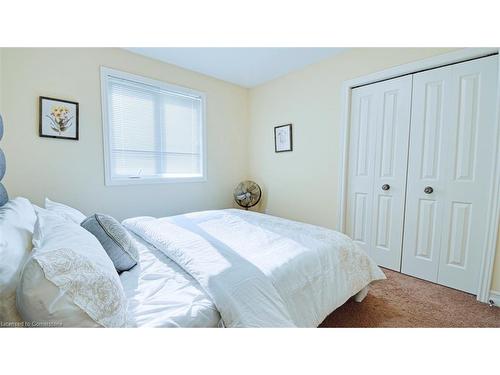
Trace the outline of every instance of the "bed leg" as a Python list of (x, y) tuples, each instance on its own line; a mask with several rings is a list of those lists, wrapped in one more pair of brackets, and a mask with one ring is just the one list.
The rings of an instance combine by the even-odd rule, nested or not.
[(359, 303), (362, 302), (367, 295), (369, 290), (369, 286), (366, 286), (354, 296), (354, 300)]

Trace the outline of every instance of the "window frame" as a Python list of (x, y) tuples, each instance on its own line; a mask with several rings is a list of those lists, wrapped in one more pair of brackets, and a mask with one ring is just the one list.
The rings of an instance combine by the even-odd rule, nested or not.
[[(206, 113), (206, 93), (157, 80), (134, 74), (121, 71), (103, 66), (100, 69), (101, 83), (101, 91), (102, 119), (104, 162), (105, 186), (117, 186), (132, 185), (151, 184), (207, 182), (207, 158)], [(201, 175), (192, 177), (150, 177), (146, 176), (142, 177), (117, 177), (112, 175), (111, 164), (112, 166), (111, 153), (111, 127), (109, 123), (109, 104), (108, 85), (110, 77), (115, 77), (126, 80), (159, 88), (168, 91), (180, 94), (199, 97), (201, 101), (201, 128), (200, 133), (201, 137), (200, 141)]]

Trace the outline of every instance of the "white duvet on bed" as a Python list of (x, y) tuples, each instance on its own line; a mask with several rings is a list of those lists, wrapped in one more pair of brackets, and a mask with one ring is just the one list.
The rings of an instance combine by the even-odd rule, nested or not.
[(137, 327), (218, 327), (220, 320), (220, 316), (214, 304), (196, 281), (165, 255), (134, 234), (134, 240), (139, 252), (139, 263), (129, 271), (121, 273), (120, 277), (128, 302), (128, 326)]
[[(185, 300), (192, 299), (191, 307), (203, 301), (204, 307), (210, 299), (220, 312), (226, 326), (285, 326), (316, 327), (335, 309), (374, 280), (384, 279), (384, 275), (374, 262), (345, 235), (328, 229), (256, 213), (238, 210), (222, 210), (201, 212), (159, 219), (144, 217), (124, 220), (124, 225), (166, 255), (175, 260), (178, 264), (165, 263), (173, 270), (177, 266), (177, 270), (172, 275), (186, 271), (200, 284), (190, 284)], [(240, 281), (244, 286), (244, 294), (235, 293), (234, 283), (240, 273), (233, 270), (240, 270), (244, 275)], [(196, 323), (197, 318), (195, 313), (189, 320), (190, 324), (179, 323), (183, 326), (205, 325), (214, 326), (214, 321)], [(149, 305), (155, 305), (154, 299), (160, 296), (151, 290), (147, 297), (151, 298)], [(246, 277), (258, 281), (254, 289), (247, 287), (252, 283), (245, 283)], [(169, 319), (169, 312), (165, 311), (159, 319)], [(138, 325), (142, 325), (140, 313), (136, 318)], [(143, 304), (139, 295), (136, 299), (138, 305)], [(134, 299), (130, 314), (134, 315)], [(190, 276), (184, 274), (181, 278), (188, 280)], [(266, 277), (268, 281), (262, 282), (262, 276)], [(183, 314), (175, 311), (175, 317)], [(166, 294), (160, 293), (162, 297), (169, 298)], [(163, 311), (158, 304), (158, 312)], [(268, 315), (270, 320), (263, 321)], [(122, 280), (129, 276), (122, 275)]]

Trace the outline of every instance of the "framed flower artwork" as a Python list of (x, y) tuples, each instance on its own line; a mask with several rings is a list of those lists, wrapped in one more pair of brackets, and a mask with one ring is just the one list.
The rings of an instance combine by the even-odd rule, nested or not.
[(39, 133), (40, 137), (59, 138), (64, 139), (79, 140), (79, 104), (75, 102), (47, 97), (39, 97)]
[(274, 129), (275, 151), (277, 153), (282, 152), (293, 151), (292, 136), (292, 124), (286, 124), (288, 125), (276, 126)]

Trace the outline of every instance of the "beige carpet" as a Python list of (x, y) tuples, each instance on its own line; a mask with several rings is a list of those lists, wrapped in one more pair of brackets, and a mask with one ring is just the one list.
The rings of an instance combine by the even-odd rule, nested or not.
[(320, 327), (500, 327), (500, 307), (491, 307), (477, 301), (475, 296), (449, 288), (388, 270), (382, 269), (388, 278), (372, 285), (369, 294), (361, 304), (350, 300), (327, 317)]

